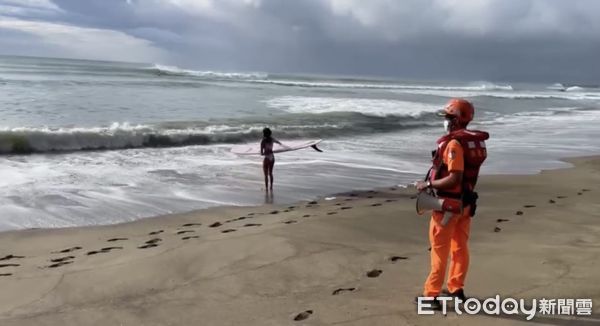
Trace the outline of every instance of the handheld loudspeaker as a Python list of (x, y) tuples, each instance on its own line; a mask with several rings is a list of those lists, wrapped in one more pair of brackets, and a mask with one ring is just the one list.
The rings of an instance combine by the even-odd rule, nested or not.
[(420, 192), (417, 197), (416, 204), (416, 208), (417, 214), (422, 215), (426, 212), (431, 210), (436, 211), (440, 211), (444, 212), (444, 217), (442, 221), (442, 225), (445, 226), (448, 222), (450, 218), (453, 214), (462, 214), (463, 208), (462, 201), (458, 199), (448, 198), (441, 198), (437, 197), (425, 192)]

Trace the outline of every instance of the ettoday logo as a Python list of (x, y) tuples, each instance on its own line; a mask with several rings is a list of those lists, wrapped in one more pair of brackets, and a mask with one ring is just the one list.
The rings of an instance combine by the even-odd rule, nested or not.
[(537, 314), (548, 315), (591, 315), (592, 311), (592, 299), (532, 299), (527, 303), (525, 299), (503, 298), (497, 295), (483, 300), (475, 298), (470, 298), (463, 301), (462, 299), (453, 297), (418, 297), (417, 306), (417, 313), (420, 315), (432, 315), (436, 313), (432, 308), (432, 300), (437, 299), (441, 306), (441, 310), (442, 314), (447, 314), (450, 302), (454, 302), (453, 309), (457, 315), (467, 314), (472, 315), (483, 313), (489, 315), (525, 315), (527, 320), (533, 319)]

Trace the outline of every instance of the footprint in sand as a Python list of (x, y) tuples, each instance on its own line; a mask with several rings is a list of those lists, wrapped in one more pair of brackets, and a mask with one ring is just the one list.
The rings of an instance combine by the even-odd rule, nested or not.
[(501, 231), (501, 228), (499, 227), (495, 227), (494, 229), (494, 233), (495, 231), (496, 233)]
[(4, 257), (0, 258), (0, 261), (15, 259), (20, 259), (25, 258), (25, 256), (21, 256), (10, 254)]
[(392, 262), (395, 262), (399, 260), (407, 260), (408, 258), (409, 257), (401, 256), (393, 256), (388, 259)]
[(73, 263), (72, 259), (76, 258), (74, 257), (76, 256), (65, 256), (65, 257), (50, 259), (50, 262), (54, 263), (52, 264), (44, 267), (47, 268), (55, 268), (59, 267)]
[(187, 227), (196, 226), (200, 226), (203, 224), (199, 223), (187, 223), (180, 226), (183, 227)]
[(371, 199), (375, 197), (373, 196), (367, 196), (367, 198)]
[(277, 214), (280, 212), (277, 210), (273, 210), (275, 211), (271, 211), (270, 214)]
[(101, 253), (102, 252), (104, 253), (109, 252), (113, 250), (121, 250), (124, 248), (120, 246), (116, 247), (105, 247), (101, 249)]
[(150, 244), (141, 245), (143, 246), (138, 246), (139, 249), (146, 249), (156, 247), (158, 247), (158, 244), (154, 243), (148, 243)]
[(341, 203), (336, 203), (335, 206), (340, 206), (343, 204)]
[(344, 210), (352, 209), (354, 207), (346, 206), (344, 207), (339, 208), (342, 210)]
[(551, 198), (548, 202), (551, 204), (557, 203), (552, 199)]
[(529, 205), (525, 205), (522, 207), (527, 208), (532, 208), (537, 206), (535, 205), (527, 204)]
[(58, 263), (70, 260), (75, 258), (75, 256), (65, 256), (65, 257), (50, 259), (50, 262), (54, 263)]
[(90, 251), (85, 254), (88, 255), (93, 255), (101, 253), (107, 253), (113, 250), (119, 250), (124, 248), (122, 247), (106, 247), (96, 251)]
[(297, 223), (297, 221), (295, 220), (291, 220), (283, 222), (286, 224), (290, 224)]
[(251, 227), (262, 226), (262, 224), (256, 223), (248, 223), (243, 226), (245, 227)]
[(73, 261), (62, 261), (64, 262), (60, 262), (46, 266), (46, 268), (55, 268), (59, 267), (73, 263)]
[(151, 232), (147, 235), (156, 235), (164, 232), (164, 230), (159, 230)]
[(299, 321), (307, 319), (309, 316), (313, 314), (313, 310), (307, 310), (305, 311), (300, 313), (295, 316), (293, 320), (295, 321)]
[(157, 244), (157, 243), (162, 241), (162, 239), (160, 238), (154, 238), (149, 240), (148, 240), (144, 243), (149, 244)]
[(187, 236), (182, 238), (182, 240), (186, 240), (195, 238), (199, 238), (199, 236), (195, 235), (197, 236)]
[(337, 212), (328, 212), (327, 215), (333, 215), (337, 214)]
[(187, 233), (192, 233), (196, 231), (193, 230), (184, 230), (176, 232), (177, 235), (179, 235)]
[(337, 295), (343, 292), (352, 292), (356, 290), (356, 288), (352, 287), (348, 288), (339, 288), (333, 291), (332, 294), (333, 295)]
[(128, 238), (110, 238), (112, 239), (108, 239), (107, 242), (111, 242), (122, 241), (128, 240)]
[(500, 218), (498, 219), (497, 220), (498, 224), (499, 223), (511, 221), (508, 219), (504, 219)]
[(295, 206), (289, 206), (288, 209), (291, 209), (289, 210), (294, 209), (297, 207)]
[(158, 243), (162, 241), (162, 239), (158, 238), (154, 238), (147, 241), (146, 241), (144, 245), (138, 246), (139, 249), (146, 249), (156, 247), (160, 245)]
[(237, 221), (243, 220), (247, 218), (246, 216), (242, 216), (237, 218), (234, 220)]
[(246, 215), (251, 216), (255, 215), (255, 213), (249, 213)]
[(516, 211), (515, 215), (523, 215), (523, 212), (521, 211)]
[(586, 188), (580, 190), (583, 192), (588, 192), (592, 190), (588, 189), (584, 189)]
[(582, 192), (577, 192), (577, 195), (582, 195)]
[(391, 199), (387, 199), (385, 202), (389, 203), (390, 202), (394, 202), (397, 200)]
[(309, 205), (315, 205), (319, 203), (316, 201), (312, 201), (307, 203)]
[(311, 216), (310, 214), (307, 214), (302, 216), (303, 218), (307, 218)]
[(11, 273), (0, 273), (0, 277), (10, 276), (14, 274)]
[(51, 252), (54, 253), (66, 253), (82, 249), (82, 247), (78, 246), (74, 246), (76, 247), (73, 247), (65, 249), (59, 251)]
[(366, 274), (367, 277), (371, 278), (375, 278), (380, 276), (382, 272), (382, 270), (374, 269), (375, 270), (368, 271)]
[(382, 206), (382, 204), (380, 203), (375, 203), (373, 204), (369, 205), (373, 207)]
[(560, 195), (555, 197), (558, 199), (563, 199), (568, 197), (566, 196)]
[(215, 222), (211, 224), (210, 223), (209, 227), (212, 228), (218, 227), (222, 225), (223, 224), (219, 222)]
[(21, 265), (19, 264), (10, 263), (8, 264), (0, 264), (0, 268), (11, 267), (17, 267)]
[(220, 232), (225, 233), (235, 232), (237, 230), (235, 229), (227, 229)]

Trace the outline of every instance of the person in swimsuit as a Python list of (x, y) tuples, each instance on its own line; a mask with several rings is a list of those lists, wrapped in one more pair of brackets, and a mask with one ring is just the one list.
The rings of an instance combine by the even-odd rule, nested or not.
[[(265, 191), (273, 190), (273, 168), (275, 163), (275, 159), (273, 151), (273, 147), (274, 143), (281, 145), (281, 143), (277, 140), (271, 136), (272, 132), (269, 128), (263, 128), (263, 138), (261, 142), (261, 148), (260, 153), (264, 156), (263, 163), (263, 169), (265, 181)], [(270, 179), (270, 188), (269, 185), (269, 177)]]

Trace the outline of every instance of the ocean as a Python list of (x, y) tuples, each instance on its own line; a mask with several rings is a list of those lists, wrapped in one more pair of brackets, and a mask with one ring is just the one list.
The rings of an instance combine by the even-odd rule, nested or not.
[(322, 138), (321, 153), (309, 149), (276, 155), (274, 203), (288, 203), (349, 190), (408, 184), (422, 178), (429, 166), (430, 154), (443, 130), (442, 121), (434, 115), (450, 97), (463, 97), (472, 101), (477, 109), (471, 128), (489, 131), (488, 156), (482, 174), (524, 174), (568, 166), (558, 158), (599, 153), (600, 93), (599, 85), (574, 85), (553, 81), (545, 83), (517, 83), (416, 81), (376, 78), (271, 74), (260, 72), (221, 72), (189, 70), (165, 65), (0, 56), (0, 230), (110, 224), (147, 217), (223, 205), (258, 205), (266, 202), (260, 156), (236, 156), (229, 150), (236, 144), (261, 141), (261, 129), (268, 125), (279, 140)]

